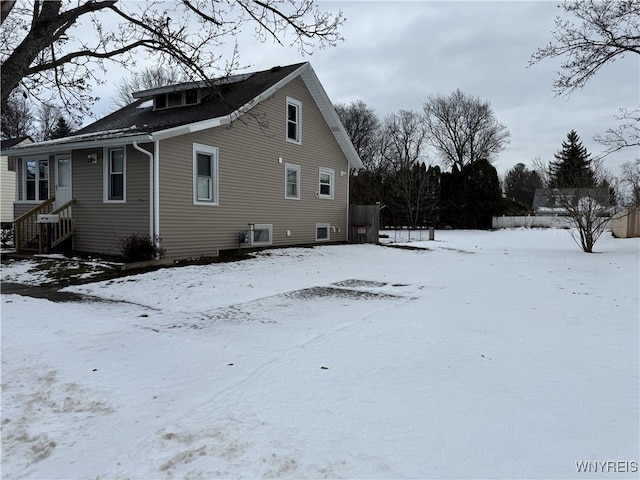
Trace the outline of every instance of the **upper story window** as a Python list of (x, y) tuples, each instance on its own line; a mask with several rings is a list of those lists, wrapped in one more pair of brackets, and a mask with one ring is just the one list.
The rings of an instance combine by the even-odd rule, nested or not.
[(197, 89), (192, 89), (156, 94), (154, 97), (154, 109), (157, 110), (169, 108), (196, 104), (200, 102), (200, 90), (196, 88)]
[(118, 148), (111, 148), (107, 149), (105, 165), (105, 196), (104, 201), (109, 202), (126, 202), (126, 156), (124, 147)]
[(48, 199), (49, 191), (49, 175), (48, 160), (26, 160), (24, 164), (25, 172), (24, 171), (25, 185), (25, 189), (23, 195), (23, 199), (27, 201), (42, 201)]
[(318, 196), (321, 198), (327, 198), (334, 199), (334, 183), (335, 171), (332, 169), (321, 167), (319, 169), (319, 187)]
[(193, 160), (194, 204), (201, 204), (218, 205), (218, 149), (210, 146), (198, 144), (193, 144)]
[(286, 126), (286, 138), (288, 142), (300, 144), (301, 142), (301, 130), (302, 108), (302, 103), (287, 96)]

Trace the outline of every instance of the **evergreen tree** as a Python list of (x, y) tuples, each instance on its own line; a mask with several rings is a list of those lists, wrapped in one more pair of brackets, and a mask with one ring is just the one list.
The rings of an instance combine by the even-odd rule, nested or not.
[(578, 135), (573, 129), (567, 135), (567, 141), (562, 142), (562, 150), (555, 154), (556, 162), (550, 162), (549, 169), (549, 186), (553, 188), (590, 188), (596, 186), (596, 182), (594, 173), (591, 167), (591, 162), (590, 155), (582, 144)]
[(464, 183), (465, 228), (484, 229), (490, 229), (492, 225), (492, 217), (500, 212), (501, 207), (502, 197), (500, 186), (496, 169), (486, 159), (481, 159), (473, 164), (467, 165), (461, 171)]
[(526, 166), (522, 163), (518, 163), (511, 169), (507, 173), (505, 177), (505, 194), (507, 198), (521, 204), (529, 209), (531, 209), (536, 189), (541, 188), (544, 184), (536, 171), (528, 170)]
[(486, 159), (481, 159), (472, 164), (466, 165), (460, 171), (455, 164), (450, 173), (443, 173), (441, 177), (440, 216), (442, 225), (457, 228), (474, 228), (487, 229), (491, 228), (493, 216), (500, 214), (503, 208), (501, 191), (496, 169)]
[(68, 123), (63, 116), (60, 116), (51, 132), (50, 137), (52, 139), (63, 138), (72, 134), (72, 130), (71, 126)]

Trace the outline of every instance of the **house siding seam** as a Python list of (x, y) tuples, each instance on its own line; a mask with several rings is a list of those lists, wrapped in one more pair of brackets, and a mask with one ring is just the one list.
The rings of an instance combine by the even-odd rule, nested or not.
[[(347, 215), (348, 175), (342, 176), (341, 171), (348, 171), (348, 161), (303, 81), (298, 77), (282, 87), (276, 93), (229, 126), (208, 129), (160, 141), (159, 191), (160, 195), (160, 236), (168, 258), (181, 258), (218, 255), (219, 250), (239, 248), (239, 232), (250, 228), (250, 224), (273, 224), (273, 246), (316, 243), (316, 223), (326, 223), (340, 228), (340, 232), (331, 232), (331, 241), (345, 241), (347, 233), (345, 228)], [(193, 167), (192, 150), (194, 142), (218, 148), (219, 176), (219, 205), (193, 205)], [(286, 142), (286, 96), (294, 98), (302, 103), (302, 145)], [(300, 200), (292, 201), (283, 197), (286, 163), (300, 165)], [(318, 170), (321, 166), (335, 170), (335, 194), (332, 200), (317, 198), (318, 184)]]

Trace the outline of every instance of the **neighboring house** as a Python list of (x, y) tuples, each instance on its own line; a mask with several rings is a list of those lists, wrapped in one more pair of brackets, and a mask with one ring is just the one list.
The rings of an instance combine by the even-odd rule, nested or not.
[(567, 215), (566, 204), (577, 205), (580, 199), (590, 196), (595, 199), (598, 205), (605, 207), (610, 207), (610, 194), (608, 188), (586, 188), (582, 189), (576, 188), (564, 188), (560, 189), (556, 188), (552, 189), (547, 188), (537, 189), (534, 196), (532, 209), (535, 215)]
[[(14, 219), (13, 205), (15, 200), (16, 182), (15, 166), (12, 161), (10, 166), (8, 157), (3, 154), (0, 158), (0, 221), (3, 228), (10, 226)], [(17, 138), (2, 140), (0, 150), (4, 151), (6, 149), (18, 145), (30, 143), (32, 142), (31, 138), (27, 136)]]
[(177, 259), (219, 255), (219, 251), (244, 247), (281, 246), (347, 240), (349, 169), (361, 167), (361, 162), (323, 88), (308, 62), (208, 82), (192, 82), (134, 93), (135, 102), (76, 132), (73, 136), (14, 148), (4, 152), (15, 159), (18, 177), (15, 216), (24, 215), (16, 225), (20, 250), (34, 245), (34, 235), (42, 247), (41, 228), (34, 225), (36, 213), (58, 214), (52, 244), (71, 236), (76, 251), (119, 255), (120, 239), (135, 234), (159, 238), (168, 258)]

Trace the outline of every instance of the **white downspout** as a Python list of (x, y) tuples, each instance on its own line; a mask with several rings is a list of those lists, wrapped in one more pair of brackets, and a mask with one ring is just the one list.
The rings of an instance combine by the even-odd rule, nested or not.
[(347, 197), (346, 203), (347, 215), (346, 214), (347, 219), (345, 229), (345, 239), (348, 244), (349, 242), (350, 228), (350, 172), (351, 168), (350, 166), (350, 162), (348, 159), (347, 164), (347, 193), (346, 197)]
[(148, 156), (149, 162), (149, 236), (152, 242), (155, 238), (154, 219), (154, 155), (150, 152), (142, 148), (138, 145), (137, 141), (134, 140), (132, 145), (134, 149)]
[(153, 185), (153, 201), (154, 205), (153, 209), (154, 215), (154, 231), (157, 242), (157, 246), (160, 247), (160, 216), (159, 209), (160, 211), (159, 188), (159, 155), (160, 141), (156, 140), (154, 144), (153, 174), (154, 178)]

